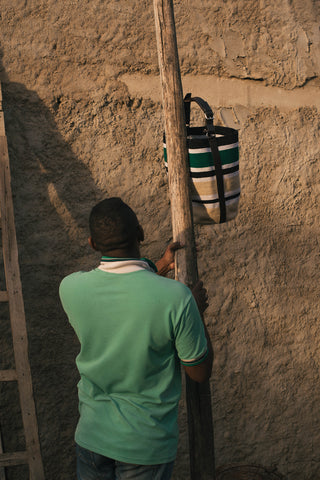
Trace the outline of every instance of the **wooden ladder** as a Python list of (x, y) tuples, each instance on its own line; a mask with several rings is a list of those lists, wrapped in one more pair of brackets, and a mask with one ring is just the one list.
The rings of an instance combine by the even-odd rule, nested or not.
[(2, 91), (0, 82), (0, 212), (1, 216), (0, 221), (2, 232), (2, 244), (4, 271), (5, 275), (6, 291), (0, 291), (0, 302), (8, 302), (14, 354), (15, 369), (0, 370), (0, 382), (6, 382), (17, 381), (19, 393), (21, 413), (25, 439), (26, 450), (12, 453), (4, 453), (0, 438), (0, 480), (5, 480), (5, 467), (27, 464), (29, 468), (29, 480), (44, 480), (44, 473), (41, 455), (35, 406), (34, 402), (31, 373), (28, 356), (28, 344), (25, 315), (19, 264), (11, 186), (10, 168), (7, 141), (5, 131), (4, 116), (2, 108)]

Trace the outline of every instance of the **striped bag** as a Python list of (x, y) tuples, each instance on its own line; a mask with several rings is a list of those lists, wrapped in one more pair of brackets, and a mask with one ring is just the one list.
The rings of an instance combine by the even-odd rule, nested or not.
[[(213, 113), (208, 103), (198, 97), (191, 97), (191, 94), (187, 94), (184, 100), (187, 130), (187, 140), (191, 181), (191, 194), (194, 222), (199, 224), (218, 223), (223, 223), (235, 218), (237, 214), (240, 195), (239, 162), (239, 154), (238, 131), (231, 128), (213, 125)], [(202, 127), (190, 127), (190, 110), (191, 102), (197, 103), (205, 114), (206, 125)], [(165, 162), (167, 167), (166, 148), (164, 139), (164, 150)]]

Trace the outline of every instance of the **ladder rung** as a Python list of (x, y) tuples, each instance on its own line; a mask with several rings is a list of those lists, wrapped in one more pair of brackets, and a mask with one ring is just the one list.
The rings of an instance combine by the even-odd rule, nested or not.
[(12, 466), (26, 464), (28, 463), (28, 456), (26, 451), (18, 451), (20, 452), (8, 453), (1, 453), (0, 456), (0, 467)]
[(13, 381), (17, 380), (17, 375), (16, 370), (10, 369), (12, 370), (0, 370), (0, 381), (6, 382), (7, 381)]
[(6, 291), (0, 291), (0, 302), (7, 302), (8, 300), (8, 292)]

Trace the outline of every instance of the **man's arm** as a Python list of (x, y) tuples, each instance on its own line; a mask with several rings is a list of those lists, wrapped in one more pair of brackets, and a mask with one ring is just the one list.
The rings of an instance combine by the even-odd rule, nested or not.
[[(184, 370), (191, 379), (199, 383), (201, 383), (209, 379), (211, 375), (214, 356), (210, 337), (206, 326), (203, 319), (203, 314), (208, 306), (208, 298), (206, 289), (203, 286), (203, 282), (199, 280), (192, 290), (193, 295), (196, 301), (203, 322), (207, 343), (207, 355), (203, 361), (199, 364), (194, 366), (188, 366), (183, 364)], [(172, 242), (167, 248), (163, 256), (156, 264), (158, 275), (165, 276), (171, 270), (173, 270), (175, 265), (174, 260), (176, 250), (184, 247), (179, 242)]]
[(204, 382), (210, 378), (212, 371), (213, 358), (214, 358), (212, 345), (210, 337), (207, 328), (205, 324), (203, 315), (208, 306), (208, 299), (207, 290), (203, 286), (203, 282), (199, 281), (192, 290), (193, 295), (196, 301), (203, 323), (205, 333), (207, 341), (207, 355), (205, 359), (199, 364), (194, 366), (188, 366), (183, 364), (184, 369), (188, 376), (193, 380), (199, 383)]
[(183, 364), (183, 367), (187, 375), (195, 382), (202, 383), (206, 381), (211, 377), (213, 360), (213, 351), (211, 341), (205, 323), (204, 325), (205, 333), (207, 340), (207, 344), (208, 352), (206, 357), (200, 364), (193, 366), (188, 366)]

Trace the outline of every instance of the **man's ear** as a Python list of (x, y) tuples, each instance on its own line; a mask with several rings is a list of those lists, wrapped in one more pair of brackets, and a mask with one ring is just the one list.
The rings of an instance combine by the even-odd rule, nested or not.
[(141, 225), (139, 224), (137, 228), (137, 239), (139, 242), (143, 242), (144, 240), (144, 231)]
[(97, 250), (96, 246), (91, 236), (88, 238), (88, 242), (90, 246), (93, 250)]

